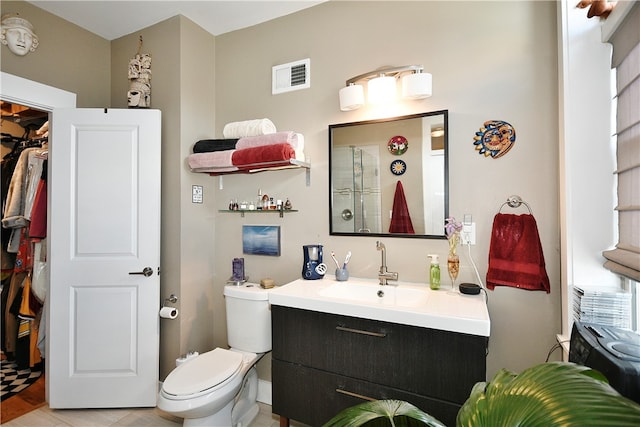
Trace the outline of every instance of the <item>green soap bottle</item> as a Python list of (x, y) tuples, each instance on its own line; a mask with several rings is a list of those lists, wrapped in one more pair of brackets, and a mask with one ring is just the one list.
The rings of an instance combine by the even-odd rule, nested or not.
[(438, 255), (428, 255), (429, 258), (431, 258), (430, 270), (429, 279), (430, 287), (432, 290), (436, 290), (440, 289), (440, 269)]

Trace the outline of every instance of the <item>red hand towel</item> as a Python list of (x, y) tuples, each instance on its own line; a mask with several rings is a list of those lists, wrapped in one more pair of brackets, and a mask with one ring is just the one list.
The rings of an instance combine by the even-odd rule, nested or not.
[(518, 215), (497, 213), (494, 220), (489, 252), (489, 263), (486, 277), (487, 288), (492, 289), (496, 286), (509, 286), (529, 290), (543, 290), (550, 293), (550, 286), (548, 276), (546, 271), (544, 257), (540, 241), (536, 222), (533, 216), (529, 214)]
[(415, 234), (406, 201), (401, 181), (398, 181), (396, 187), (394, 198), (391, 223), (389, 229), (389, 233), (394, 233)]

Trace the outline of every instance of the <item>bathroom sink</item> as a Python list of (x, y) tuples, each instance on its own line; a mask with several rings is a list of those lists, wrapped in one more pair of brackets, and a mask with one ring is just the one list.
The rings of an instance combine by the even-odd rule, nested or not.
[(377, 279), (356, 278), (352, 276), (347, 282), (336, 281), (334, 277), (327, 275), (324, 279), (314, 280), (299, 279), (271, 290), (269, 297), (270, 304), (315, 311), (436, 329), (483, 336), (490, 336), (490, 320), (484, 295), (465, 295), (445, 289), (434, 291), (424, 284), (405, 282), (396, 282), (392, 285), (381, 286)]
[(400, 286), (383, 286), (373, 283), (361, 283), (339, 282), (326, 287), (318, 292), (320, 295), (332, 298), (350, 300), (361, 303), (370, 304), (393, 305), (401, 307), (416, 307), (426, 304), (428, 295), (427, 289), (417, 289), (412, 287)]

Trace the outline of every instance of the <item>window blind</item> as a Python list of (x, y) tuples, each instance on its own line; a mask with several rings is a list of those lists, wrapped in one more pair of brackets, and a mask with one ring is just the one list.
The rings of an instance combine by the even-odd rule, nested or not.
[(617, 113), (616, 118), (616, 151), (617, 165), (615, 173), (617, 177), (617, 204), (616, 209), (618, 217), (618, 242), (614, 249), (604, 251), (603, 255), (606, 259), (605, 268), (634, 280), (640, 281), (640, 7), (637, 3), (609, 40), (613, 45), (612, 68), (616, 68)]

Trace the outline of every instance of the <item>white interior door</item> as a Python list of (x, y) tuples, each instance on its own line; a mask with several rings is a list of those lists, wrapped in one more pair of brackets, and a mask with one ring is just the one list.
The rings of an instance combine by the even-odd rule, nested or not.
[[(53, 408), (143, 407), (155, 406), (159, 371), (159, 352), (160, 178), (160, 110), (54, 109), (49, 157), (49, 242), (50, 286), (48, 305), (48, 331), (46, 367), (48, 403)], [(149, 268), (151, 275), (134, 274)]]

